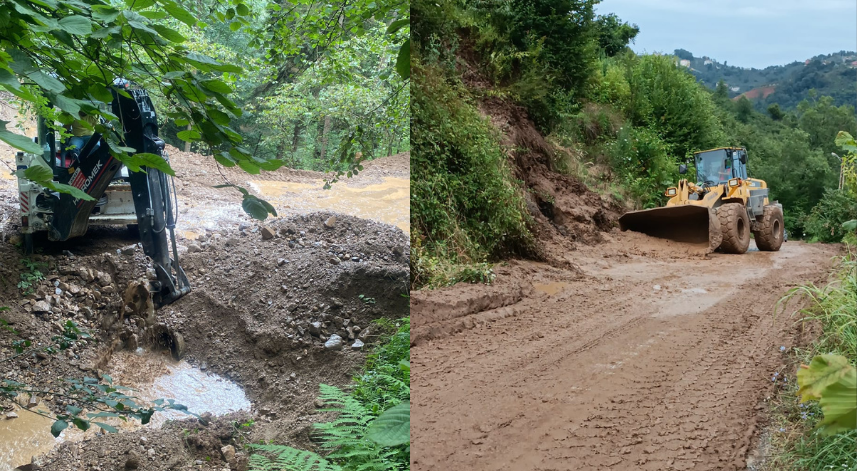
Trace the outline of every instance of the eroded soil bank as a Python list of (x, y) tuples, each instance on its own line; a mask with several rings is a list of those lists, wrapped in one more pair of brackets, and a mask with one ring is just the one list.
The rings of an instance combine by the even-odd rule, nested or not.
[[(408, 154), (371, 161), (358, 178), (344, 181), (330, 193), (320, 191), (322, 174), (284, 169), (257, 177), (226, 170), (227, 179), (270, 200), (281, 216), (262, 224), (247, 218), (240, 209), (240, 194), (231, 189), (214, 189), (219, 173), (199, 156), (172, 151), (172, 162), (178, 176), (180, 261), (193, 286), (192, 293), (157, 312), (154, 324), (125, 313), (123, 296), (128, 285), (148, 278), (148, 261), (128, 230), (91, 228), (87, 237), (55, 245), (37, 237), (41, 250), (30, 259), (45, 276), (27, 296), (16, 285), (27, 271), (17, 241), (17, 204), (15, 180), (0, 178), (0, 304), (11, 308), (1, 314), (19, 334), (0, 330), (0, 359), (12, 356), (11, 342), (22, 337), (45, 344), (69, 318), (94, 335), (92, 339), (58, 355), (27, 355), (3, 365), (2, 377), (54, 389), (64, 379), (108, 373), (131, 386), (147, 389), (178, 368), (187, 381), (227, 383), (238, 387), (250, 403), (239, 411), (198, 420), (191, 418), (106, 434), (78, 436), (67, 430), (62, 439), (48, 444), (49, 454), (44, 448), (22, 451), (0, 465), (3, 470), (34, 460), (47, 470), (113, 470), (135, 465), (144, 470), (247, 469), (248, 443), (263, 440), (312, 449), (311, 424), (326, 419), (315, 410), (319, 383), (346, 386), (379, 334), (371, 321), (382, 317), (394, 319), (408, 315), (407, 297), (409, 241), (399, 222), (408, 218), (407, 194)], [(185, 343), (184, 363), (179, 366), (157, 349), (158, 337), (165, 331), (181, 334)], [(61, 397), (44, 394), (41, 407), (60, 412), (66, 405)], [(179, 386), (195, 392), (194, 386), (172, 382), (153, 390), (162, 392)], [(231, 391), (215, 401), (241, 403), (235, 390)], [(283, 191), (265, 193), (255, 179)], [(337, 345), (324, 345), (335, 334), (343, 340)], [(0, 418), (4, 425), (21, 419), (25, 411), (18, 411), (19, 419)], [(16, 405), (0, 401), (0, 407), (10, 412)]]
[(786, 364), (779, 348), (802, 342), (801, 330), (788, 314), (773, 315), (776, 302), (791, 286), (825, 279), (838, 246), (787, 242), (778, 253), (751, 251), (744, 255), (704, 254), (693, 248), (616, 230), (600, 234), (604, 242), (565, 253), (575, 270), (526, 261), (510, 261), (499, 268), (495, 285), (461, 285), (435, 291), (412, 292), (412, 402), (412, 469), (543, 470), (620, 469), (624, 470), (745, 469), (754, 437), (764, 423), (765, 403), (772, 391), (771, 374)]

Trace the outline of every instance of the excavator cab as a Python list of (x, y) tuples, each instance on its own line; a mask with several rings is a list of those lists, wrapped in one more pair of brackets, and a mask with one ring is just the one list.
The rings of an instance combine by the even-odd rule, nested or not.
[[(79, 159), (71, 158), (64, 150), (54, 126), (40, 116), (34, 141), (42, 147), (42, 154), (16, 153), (21, 218), (21, 228), (27, 253), (33, 253), (33, 233), (46, 231), (49, 241), (63, 241), (76, 237), (85, 237), (89, 225), (126, 225), (138, 229), (144, 253), (152, 259), (157, 279), (151, 283), (153, 302), (159, 307), (174, 301), (190, 291), (190, 284), (179, 263), (174, 230), (176, 225), (177, 207), (175, 186), (171, 177), (154, 168), (143, 167), (141, 172), (129, 172), (112, 154), (106, 141), (96, 132), (79, 151)], [(159, 155), (168, 161), (164, 141), (158, 137), (157, 115), (146, 90), (132, 87), (129, 82), (117, 81), (114, 85), (121, 86), (126, 93), (120, 94), (113, 90), (114, 100), (110, 105), (112, 113), (117, 116), (125, 146), (141, 152)], [(93, 201), (78, 199), (69, 194), (56, 192), (23, 177), (23, 171), (35, 165), (51, 168), (54, 182), (73, 186), (93, 197)]]

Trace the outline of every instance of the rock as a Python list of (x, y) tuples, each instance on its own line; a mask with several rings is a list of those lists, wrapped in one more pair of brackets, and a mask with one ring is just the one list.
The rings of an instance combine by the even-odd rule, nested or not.
[(394, 255), (399, 256), (401, 256), (403, 253), (403, 249), (400, 247), (393, 247), (392, 251)]
[(139, 343), (138, 336), (135, 334), (131, 334), (126, 341), (126, 347), (127, 349), (132, 351), (136, 351), (139, 345)]
[(364, 344), (361, 340), (357, 339), (359, 340), (355, 340), (351, 347), (354, 350), (360, 350), (363, 348)]
[(236, 237), (231, 237), (226, 240), (225, 245), (228, 247), (238, 246), (239, 241)]
[(147, 453), (150, 459), (154, 459), (156, 454), (155, 449), (153, 448), (149, 448), (147, 451)]
[(188, 253), (192, 253), (201, 252), (202, 248), (197, 244), (193, 243), (188, 245)]
[(37, 301), (33, 306), (33, 312), (38, 313), (46, 313), (51, 312), (51, 308), (49, 303), (45, 301)]
[(320, 333), (322, 325), (322, 323), (318, 321), (309, 324), (308, 329), (309, 333), (313, 335), (318, 336)]
[(127, 458), (124, 466), (126, 470), (138, 469), (140, 465), (140, 461), (139, 457), (136, 452), (132, 451), (127, 452), (128, 458)]
[(331, 216), (326, 220), (324, 222), (324, 226), (329, 229), (331, 229), (335, 227), (336, 222), (336, 218), (335, 216)]
[(13, 419), (18, 418), (18, 415), (14, 412), (9, 412), (5, 414), (6, 419)]
[(126, 256), (130, 256), (134, 255), (136, 248), (135, 244), (134, 245), (128, 246), (121, 249), (121, 254)]
[(267, 240), (272, 239), (275, 235), (274, 231), (270, 228), (268, 226), (264, 226), (261, 231), (262, 237), (263, 240)]
[(26, 409), (30, 409), (39, 405), (40, 401), (37, 395), (32, 394), (34, 395), (30, 395), (29, 399), (26, 405)]
[(329, 261), (334, 265), (338, 265), (341, 263), (340, 259), (334, 256), (329, 259)]
[(111, 276), (109, 274), (100, 272), (98, 278), (100, 286), (105, 287), (112, 284), (113, 281)]
[(281, 258), (279, 259), (278, 260), (278, 266), (281, 266), (285, 264), (289, 263), (289, 261), (285, 259)]
[(324, 347), (331, 350), (337, 350), (341, 349), (343, 345), (343, 341), (340, 336), (336, 334), (332, 334), (329, 339), (325, 342)]
[(230, 445), (226, 445), (221, 448), (221, 452), (225, 460), (229, 463), (235, 461), (235, 450), (234, 446)]

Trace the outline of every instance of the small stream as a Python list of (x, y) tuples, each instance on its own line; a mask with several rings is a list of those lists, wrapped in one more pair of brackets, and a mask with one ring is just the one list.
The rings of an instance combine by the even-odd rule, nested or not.
[[(184, 361), (176, 362), (167, 355), (138, 348), (137, 352), (118, 352), (113, 355), (108, 372), (116, 384), (134, 388), (132, 395), (147, 403), (160, 398), (174, 400), (196, 414), (210, 413), (220, 415), (251, 408), (251, 404), (243, 390), (235, 383), (191, 365)], [(64, 430), (56, 440), (50, 433), (52, 420), (16, 406), (14, 412), (18, 418), (0, 417), (0, 470), (6, 470), (31, 462), (32, 457), (44, 454), (65, 441), (78, 441), (94, 437), (101, 430), (95, 426), (86, 432), (71, 428)], [(159, 428), (168, 420), (179, 420), (189, 417), (184, 412), (170, 410), (156, 413), (147, 427)], [(139, 422), (123, 421), (116, 419), (100, 419), (105, 423), (116, 427), (123, 431), (135, 430), (143, 427)], [(41, 404), (33, 410), (46, 410), (45, 405)]]

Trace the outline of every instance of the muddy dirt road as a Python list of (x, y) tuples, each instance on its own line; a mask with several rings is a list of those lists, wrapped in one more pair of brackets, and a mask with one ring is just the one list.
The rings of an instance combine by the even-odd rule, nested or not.
[(581, 248), (572, 255), (582, 275), (532, 262), (514, 261), (499, 269), (495, 286), (467, 285), (431, 292), (412, 292), (412, 402), (412, 469), (530, 470), (686, 470), (743, 469), (764, 415), (765, 399), (773, 393), (772, 374), (786, 364), (778, 349), (800, 342), (801, 331), (787, 315), (771, 316), (775, 303), (791, 286), (824, 278), (838, 247), (789, 242), (777, 253), (758, 252), (753, 245), (746, 255), (703, 255), (640, 235), (612, 232), (606, 235), (607, 243)]

